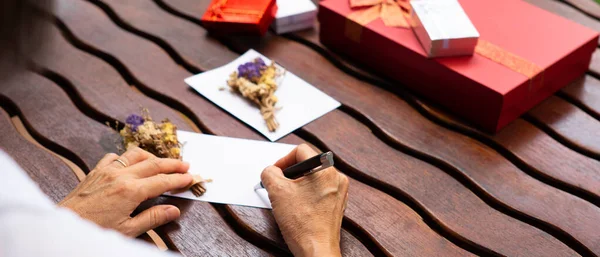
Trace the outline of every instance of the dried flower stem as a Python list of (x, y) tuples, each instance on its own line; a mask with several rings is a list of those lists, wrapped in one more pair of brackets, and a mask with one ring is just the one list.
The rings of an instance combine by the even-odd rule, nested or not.
[(204, 179), (200, 176), (198, 175), (194, 175), (193, 177), (193, 181), (189, 187), (189, 190), (197, 197), (202, 196), (206, 191), (205, 186), (204, 188), (204, 183), (207, 183), (212, 182), (212, 179)]
[(201, 183), (199, 183), (194, 185), (190, 188), (190, 189), (195, 196), (198, 197), (203, 195), (206, 191), (206, 190)]

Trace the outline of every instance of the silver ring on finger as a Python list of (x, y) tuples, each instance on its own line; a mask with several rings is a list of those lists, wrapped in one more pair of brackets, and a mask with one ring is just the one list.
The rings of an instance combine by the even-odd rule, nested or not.
[(117, 162), (123, 166), (123, 168), (127, 168), (128, 166), (128, 164), (123, 159), (119, 158), (114, 161)]

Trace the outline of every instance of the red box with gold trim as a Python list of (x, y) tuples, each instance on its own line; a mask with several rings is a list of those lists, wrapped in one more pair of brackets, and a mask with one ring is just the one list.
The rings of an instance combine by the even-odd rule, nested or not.
[(416, 93), (446, 108), (450, 111), (488, 132), (496, 132), (558, 90), (567, 85), (587, 71), (592, 55), (598, 44), (598, 33), (592, 30), (519, 0), (486, 1), (478, 0), (458, 0), (481, 35), (473, 56), (453, 57), (429, 59), (410, 27), (410, 20), (401, 18), (410, 16), (408, 0), (351, 0), (356, 8), (351, 8), (349, 0), (325, 0), (320, 2), (318, 18), (320, 22), (320, 39), (323, 44), (364, 64), (382, 75), (399, 81)]
[(264, 35), (275, 18), (277, 10), (276, 0), (213, 0), (209, 6), (201, 19), (203, 26), (213, 33), (224, 35), (229, 34)]

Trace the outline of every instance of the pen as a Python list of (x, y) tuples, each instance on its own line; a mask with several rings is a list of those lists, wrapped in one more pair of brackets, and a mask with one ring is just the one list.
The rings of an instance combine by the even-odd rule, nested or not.
[[(333, 157), (333, 153), (331, 151), (317, 155), (302, 162), (298, 163), (283, 170), (283, 173), (285, 177), (290, 179), (294, 179), (311, 174), (330, 167), (334, 165)], [(253, 188), (256, 190), (264, 188), (262, 181)]]

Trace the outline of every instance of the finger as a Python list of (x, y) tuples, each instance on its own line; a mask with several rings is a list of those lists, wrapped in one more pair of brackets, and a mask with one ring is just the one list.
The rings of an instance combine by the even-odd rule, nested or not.
[(340, 191), (343, 195), (343, 204), (342, 213), (344, 212), (347, 206), (348, 201), (349, 189), (349, 180), (347, 176), (343, 174), (340, 174), (340, 179), (339, 183)]
[(158, 196), (166, 192), (177, 190), (186, 187), (192, 183), (193, 179), (192, 175), (188, 173), (183, 174), (159, 174), (151, 177), (145, 178), (141, 180), (141, 185), (142, 191), (141, 193), (145, 200), (153, 198)]
[(180, 216), (180, 211), (177, 207), (170, 205), (158, 205), (150, 208), (142, 212), (141, 213), (125, 222), (124, 226), (125, 226), (128, 232), (126, 232), (127, 236), (136, 237), (152, 229), (170, 222), (176, 219)]
[(136, 174), (138, 177), (143, 178), (150, 177), (159, 174), (182, 173), (186, 173), (190, 167), (189, 163), (185, 162), (175, 159), (164, 158), (160, 158), (152, 157), (154, 158), (149, 158), (143, 161), (129, 167), (127, 171)]
[(342, 213), (344, 213), (347, 208), (348, 200), (348, 193), (346, 193), (346, 194), (343, 201), (344, 201), (343, 207), (342, 209)]
[(276, 162), (275, 165), (276, 166), (282, 169), (288, 168), (289, 167), (297, 163), (305, 160), (317, 155), (317, 152), (315, 151), (309, 146), (305, 144), (301, 144), (290, 152), (290, 153)]
[(261, 174), (261, 181), (266, 190), (268, 191), (273, 188), (273, 186), (282, 181), (288, 180), (284, 175), (282, 171), (279, 167), (275, 166), (267, 166), (269, 167), (265, 168)]
[(345, 195), (347, 195), (349, 187), (349, 180), (347, 176), (345, 175), (340, 173), (339, 176), (339, 184), (340, 192), (344, 194)]
[(113, 153), (108, 153), (97, 163), (96, 168), (97, 169), (103, 168), (115, 161), (115, 160), (120, 157), (117, 154)]
[(335, 167), (328, 167), (328, 168), (315, 172), (313, 172), (301, 178), (305, 180), (304, 184), (305, 183), (321, 183), (323, 182), (318, 182), (319, 180), (323, 180), (327, 181), (337, 179), (338, 179), (339, 182), (339, 175), (344, 176), (343, 174), (338, 171)]
[[(131, 166), (150, 158), (157, 158), (154, 155), (138, 147), (132, 147), (120, 156), (119, 159), (124, 162), (126, 167)], [(120, 169), (124, 168), (122, 164), (116, 161), (114, 161), (109, 165), (114, 168)]]

